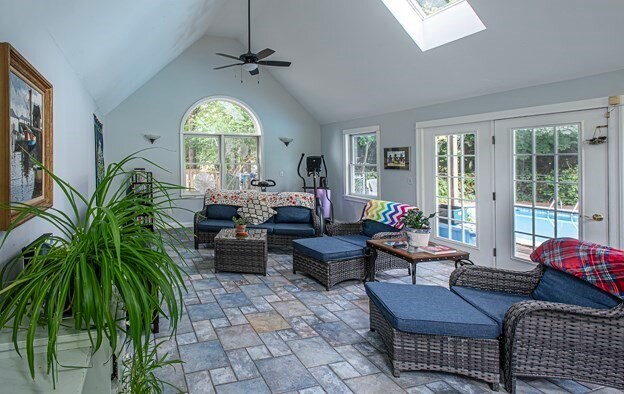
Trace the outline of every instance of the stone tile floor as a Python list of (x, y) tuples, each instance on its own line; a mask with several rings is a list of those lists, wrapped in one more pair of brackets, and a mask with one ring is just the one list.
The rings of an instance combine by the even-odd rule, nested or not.
[[(186, 311), (178, 328), (177, 341), (170, 338), (167, 321), (161, 318), (161, 332), (155, 335), (155, 341), (165, 341), (159, 350), (185, 363), (160, 371), (160, 377), (188, 393), (367, 393), (489, 393), (489, 387), (483, 382), (448, 374), (424, 372), (403, 372), (400, 378), (392, 377), (389, 361), (379, 337), (368, 329), (368, 300), (362, 283), (355, 281), (343, 282), (328, 292), (312, 278), (292, 273), (292, 260), (289, 250), (270, 250), (267, 276), (214, 272), (212, 248), (193, 251), (191, 247), (183, 253), (184, 261), (179, 261), (189, 275), (186, 281), (188, 293), (184, 298)], [(519, 393), (622, 393), (617, 390), (577, 382), (549, 379), (521, 380), (518, 385)], [(448, 286), (448, 278), (453, 269), (452, 263), (430, 263), (418, 265), (418, 284)], [(394, 270), (378, 275), (378, 279), (390, 282), (411, 283), (406, 270)], [(166, 392), (176, 392), (168, 387)]]

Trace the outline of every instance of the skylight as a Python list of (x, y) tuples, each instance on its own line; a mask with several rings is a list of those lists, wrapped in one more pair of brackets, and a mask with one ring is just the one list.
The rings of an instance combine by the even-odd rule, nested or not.
[(467, 0), (381, 0), (423, 52), (471, 35), (486, 29), (484, 25)]
[(421, 9), (425, 15), (425, 16), (429, 16), (463, 0), (408, 0), (413, 4)]

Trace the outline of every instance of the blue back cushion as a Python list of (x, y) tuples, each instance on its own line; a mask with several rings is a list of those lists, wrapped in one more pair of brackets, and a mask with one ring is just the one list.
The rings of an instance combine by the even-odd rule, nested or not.
[(311, 223), (312, 221), (311, 209), (303, 207), (288, 206), (284, 207), (277, 207), (273, 209), (278, 213), (274, 217), (276, 223)]
[(609, 309), (618, 305), (622, 301), (614, 296), (587, 282), (566, 273), (547, 267), (543, 277), (534, 291), (532, 297), (537, 300), (562, 303), (601, 309)]
[(396, 232), (401, 231), (396, 228), (376, 221), (370, 220), (365, 220), (363, 224), (363, 234), (367, 236), (372, 238), (376, 233), (383, 232)]
[(237, 211), (238, 207), (236, 206), (224, 205), (217, 204), (213, 205), (207, 205), (207, 219), (227, 220), (231, 220), (233, 216), (237, 216)]

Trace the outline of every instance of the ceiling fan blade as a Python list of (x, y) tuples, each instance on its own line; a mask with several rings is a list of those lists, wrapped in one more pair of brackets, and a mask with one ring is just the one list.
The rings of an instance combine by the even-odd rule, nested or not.
[(271, 49), (267, 48), (261, 51), (256, 55), (258, 60), (261, 60), (265, 58), (270, 56), (275, 53), (275, 51)]
[(212, 70), (218, 70), (231, 67), (238, 66), (242, 65), (244, 63), (237, 63), (239, 64), (234, 64), (218, 67), (217, 67)]
[(256, 69), (249, 72), (250, 74), (250, 75), (254, 76), (259, 74), (259, 68), (256, 68)]
[(261, 65), (268, 66), (285, 67), (289, 67), (291, 64), (291, 62), (283, 61), (258, 61), (257, 63)]
[(228, 58), (236, 60), (241, 60), (240, 57), (236, 57), (231, 55), (220, 53), (216, 53), (216, 55), (217, 55)]

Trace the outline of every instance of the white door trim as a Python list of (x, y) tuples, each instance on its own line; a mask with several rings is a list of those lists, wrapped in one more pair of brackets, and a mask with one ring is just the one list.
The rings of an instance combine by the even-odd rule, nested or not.
[(481, 122), (539, 115), (545, 115), (553, 113), (569, 112), (583, 110), (603, 108), (608, 107), (608, 98), (593, 99), (549, 105), (522, 108), (493, 112), (442, 119), (419, 122), (416, 123), (416, 128), (419, 129), (431, 127), (449, 126), (457, 124)]
[[(485, 122), (532, 116), (544, 115), (604, 108), (609, 108), (610, 114), (608, 133), (609, 151), (614, 162), (614, 166), (610, 167), (608, 196), (609, 202), (609, 211), (616, 214), (610, 216), (616, 218), (609, 223), (609, 235), (611, 246), (619, 248), (624, 247), (624, 192), (624, 183), (621, 179), (624, 174), (624, 103), (618, 106), (610, 106), (608, 97), (590, 99), (540, 106), (522, 108), (427, 121), (415, 123), (416, 147), (415, 153), (425, 148), (423, 143), (425, 129), (431, 127), (441, 127), (469, 123)], [(416, 189), (417, 206), (423, 204), (425, 191), (424, 164), (421, 154), (419, 159), (414, 161), (417, 175), (419, 180), (416, 184)], [(623, 102), (624, 96), (620, 96)]]

